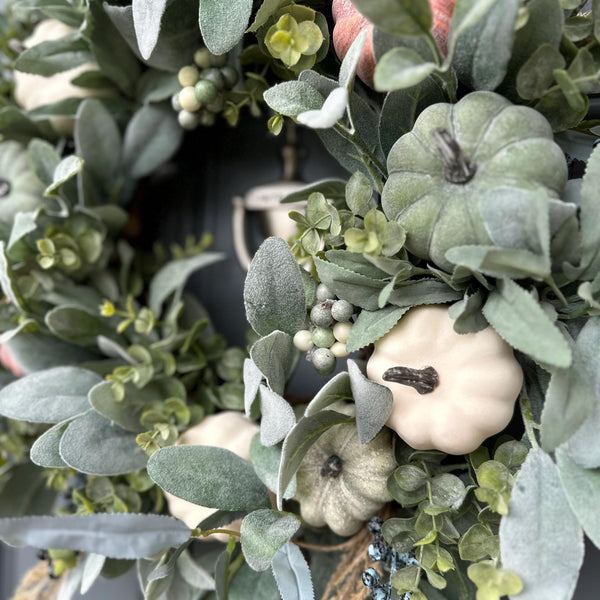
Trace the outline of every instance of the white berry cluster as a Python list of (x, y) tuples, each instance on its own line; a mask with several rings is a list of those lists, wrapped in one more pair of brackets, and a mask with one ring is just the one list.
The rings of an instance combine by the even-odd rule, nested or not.
[(297, 349), (307, 353), (306, 357), (314, 366), (319, 373), (326, 375), (334, 371), (337, 359), (349, 355), (346, 346), (352, 326), (351, 319), (355, 311), (354, 305), (345, 300), (339, 299), (323, 284), (319, 284), (316, 294), (317, 301), (310, 311), (310, 323), (309, 328), (298, 331), (294, 337), (294, 344)]
[(225, 106), (225, 91), (230, 90), (236, 85), (239, 75), (236, 69), (227, 65), (227, 55), (214, 55), (205, 48), (200, 48), (194, 55), (194, 64), (182, 67), (178, 74), (178, 79), (182, 89), (172, 97), (172, 106), (178, 113), (179, 124), (185, 129), (192, 130), (200, 126), (211, 126), (215, 123), (217, 115), (222, 112)]

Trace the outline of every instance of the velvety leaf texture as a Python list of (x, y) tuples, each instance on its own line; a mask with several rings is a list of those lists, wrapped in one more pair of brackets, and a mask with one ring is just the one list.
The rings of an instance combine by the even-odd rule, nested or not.
[(148, 462), (148, 472), (151, 478), (166, 491), (195, 504), (226, 510), (251, 510), (270, 506), (268, 491), (255, 473), (250, 463), (231, 452), (225, 449), (207, 446), (174, 446), (161, 449), (154, 453)]
[(283, 440), (292, 427), (296, 424), (296, 420), (292, 406), (280, 395), (272, 391), (262, 384), (260, 388), (261, 412), (262, 416), (261, 425), (261, 441), (264, 446), (272, 446)]
[(255, 511), (246, 516), (243, 521), (240, 529), (242, 549), (245, 558), (250, 567), (257, 571), (263, 571), (268, 569), (275, 554), (296, 532), (300, 526), (300, 521), (292, 515), (286, 515), (269, 509)]
[(199, 7), (199, 25), (205, 44), (212, 53), (219, 55), (230, 51), (242, 37), (247, 26), (252, 8), (252, 0), (229, 0), (225, 2), (218, 0), (200, 0)]
[(304, 288), (300, 268), (296, 262), (286, 242), (279, 238), (271, 237), (264, 241), (252, 260), (244, 286), (244, 302), (247, 319), (257, 334), (266, 335), (278, 329), (293, 336), (302, 327), (306, 317)]
[(147, 514), (93, 514), (56, 517), (41, 517), (37, 516), (7, 519), (0, 519), (0, 539), (12, 546), (31, 546), (39, 548), (48, 548), (69, 549), (86, 552), (91, 552), (112, 558), (125, 559), (135, 559), (153, 555), (172, 546), (179, 545), (188, 539), (191, 531), (184, 523), (171, 517)]
[(274, 555), (272, 563), (272, 568), (281, 596), (282, 600), (314, 600), (314, 590), (310, 571), (307, 563), (298, 547), (290, 542), (288, 542)]
[(523, 582), (523, 591), (518, 597), (522, 600), (546, 600), (550, 597), (556, 600), (570, 600), (575, 588), (584, 553), (583, 532), (569, 505), (560, 481), (557, 468), (550, 456), (539, 449), (532, 449), (529, 454), (517, 478), (509, 505), (509, 513), (501, 520), (500, 529), (501, 557), (503, 566), (516, 572)]
[(53, 369), (38, 372), (19, 379), (0, 390), (0, 414), (7, 417), (35, 423), (57, 423), (86, 411), (89, 407), (87, 400), (87, 393), (91, 388), (102, 380), (100, 376), (90, 371), (75, 367), (58, 367)]

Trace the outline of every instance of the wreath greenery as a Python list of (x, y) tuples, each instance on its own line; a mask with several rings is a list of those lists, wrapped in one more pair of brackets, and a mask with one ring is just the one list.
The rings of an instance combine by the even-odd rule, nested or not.
[[(600, 546), (600, 445), (597, 437), (600, 400), (600, 150), (593, 150), (600, 124), (595, 118), (595, 93), (600, 91), (600, 5), (579, 0), (332, 0), (14, 0), (0, 16), (1, 105), (0, 110), (0, 361), (0, 540), (40, 548), (64, 600), (90, 588), (98, 577), (114, 578), (135, 566), (145, 600), (194, 598), (282, 600), (353, 598), (432, 600), (572, 599), (583, 558), (585, 536)], [(287, 120), (311, 128), (350, 177), (316, 181), (286, 195), (297, 230), (290, 240), (268, 237), (253, 257), (243, 299), (251, 331), (247, 348), (228, 347), (199, 302), (184, 290), (190, 275), (222, 260), (208, 233), (171, 247), (140, 245), (139, 185), (175, 156), (186, 131), (251, 117), (278, 136)], [(286, 383), (305, 357), (325, 379), (319, 393), (302, 404), (286, 393)], [(221, 534), (227, 545), (200, 543)]]

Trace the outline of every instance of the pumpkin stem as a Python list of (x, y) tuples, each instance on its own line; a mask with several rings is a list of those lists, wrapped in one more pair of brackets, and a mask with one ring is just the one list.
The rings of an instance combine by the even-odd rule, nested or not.
[(389, 368), (385, 371), (382, 377), (383, 381), (388, 381), (412, 387), (420, 394), (432, 393), (439, 383), (439, 377), (437, 372), (433, 367), (429, 366), (422, 369), (415, 369), (399, 366)]
[(0, 197), (4, 197), (8, 195), (9, 194), (11, 190), (11, 186), (10, 182), (4, 179), (0, 178)]
[(333, 454), (327, 458), (323, 464), (321, 470), (321, 476), (326, 477), (337, 478), (342, 472), (343, 461), (337, 454)]
[(434, 142), (441, 154), (445, 165), (444, 175), (446, 180), (452, 183), (463, 184), (471, 180), (475, 174), (477, 167), (465, 156), (457, 142), (445, 128), (434, 128), (431, 133)]

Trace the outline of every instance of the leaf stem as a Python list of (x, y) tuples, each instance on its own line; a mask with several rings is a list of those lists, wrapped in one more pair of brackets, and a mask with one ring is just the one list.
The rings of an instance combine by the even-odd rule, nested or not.
[(216, 528), (218, 529), (214, 529), (203, 531), (204, 530), (195, 529), (192, 533), (192, 537), (207, 537), (211, 535), (218, 534), (224, 534), (237, 537), (242, 537), (239, 531), (232, 530), (228, 529), (220, 529)]
[(299, 547), (304, 549), (325, 552), (329, 552), (342, 551), (351, 548), (354, 542), (354, 538), (351, 538), (345, 542), (336, 545), (326, 546), (304, 542), (296, 540), (292, 540), (292, 542)]
[(556, 296), (564, 308), (568, 306), (568, 302), (563, 294), (556, 284), (553, 278), (551, 276), (545, 279), (545, 282)]
[(523, 421), (527, 437), (533, 448), (539, 448), (539, 444), (536, 437), (534, 429), (534, 423), (529, 399), (521, 395), (519, 402), (521, 414)]

